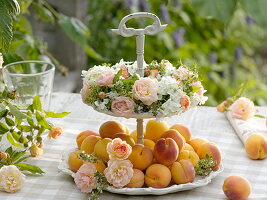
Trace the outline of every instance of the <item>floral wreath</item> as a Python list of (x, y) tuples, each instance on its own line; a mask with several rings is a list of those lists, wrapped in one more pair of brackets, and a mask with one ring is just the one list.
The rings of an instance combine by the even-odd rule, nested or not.
[(124, 117), (130, 117), (137, 114), (144, 114), (156, 116), (163, 116), (179, 114), (188, 110), (189, 108), (204, 104), (208, 97), (203, 95), (206, 91), (200, 81), (197, 73), (189, 70), (190, 69), (182, 64), (174, 66), (167, 60), (162, 60), (159, 64), (156, 60), (148, 64), (144, 63), (144, 77), (140, 77), (137, 71), (138, 71), (137, 62), (126, 62), (120, 59), (120, 62), (114, 65), (106, 64), (95, 66), (86, 71), (82, 71), (83, 81), (83, 87), (81, 91), (81, 94), (83, 102), (91, 106), (98, 111)]

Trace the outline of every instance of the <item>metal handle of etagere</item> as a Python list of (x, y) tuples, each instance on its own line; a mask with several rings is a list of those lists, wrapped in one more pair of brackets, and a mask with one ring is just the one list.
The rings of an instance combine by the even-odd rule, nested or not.
[[(124, 17), (120, 22), (118, 29), (112, 29), (112, 31), (124, 37), (127, 37), (136, 36), (136, 44), (137, 64), (137, 68), (138, 68), (137, 72), (142, 78), (144, 75), (144, 49), (145, 35), (153, 35), (165, 29), (167, 25), (161, 25), (159, 18), (155, 15), (151, 13), (145, 12), (138, 12), (136, 13), (130, 14)], [(131, 19), (135, 19), (136, 18), (150, 18), (154, 20), (153, 24), (141, 29), (128, 28), (125, 23), (129, 20)], [(143, 144), (143, 119), (138, 119), (137, 117), (137, 136), (138, 142), (139, 144)]]

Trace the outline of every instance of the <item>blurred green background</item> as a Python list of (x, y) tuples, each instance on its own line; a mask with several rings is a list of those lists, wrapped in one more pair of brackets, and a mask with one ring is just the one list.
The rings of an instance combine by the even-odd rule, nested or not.
[[(139, 11), (151, 12), (159, 16), (162, 22), (168, 24), (166, 30), (154, 36), (147, 36), (145, 46), (145, 59), (147, 63), (156, 60), (167, 59), (174, 63), (180, 61), (189, 65), (197, 64), (197, 68), (202, 78), (204, 87), (208, 90), (209, 99), (206, 105), (216, 105), (229, 96), (233, 96), (242, 83), (246, 83), (246, 90), (245, 95), (253, 100), (257, 105), (266, 105), (267, 101), (267, 42), (267, 11), (267, 1), (257, 0), (154, 0), (88, 0), (88, 8), (83, 22), (60, 11), (53, 7), (53, 1), (37, 0), (18, 0), (21, 7), (21, 14), (13, 18), (14, 24), (14, 35), (8, 51), (2, 44), (1, 50), (4, 54), (5, 64), (19, 60), (42, 59), (51, 60), (64, 75), (69, 66), (63, 66), (49, 50), (46, 41), (32, 31), (31, 17), (35, 15), (41, 23), (48, 23), (59, 28), (72, 40), (80, 46), (87, 56), (87, 68), (100, 63), (116, 63), (122, 58), (130, 61), (135, 60), (135, 38), (124, 38), (111, 32), (110, 28), (117, 28), (120, 21), (125, 15)], [(130, 22), (127, 26), (142, 27), (148, 25), (150, 21), (139, 20)], [(75, 70), (82, 70), (78, 66)]]

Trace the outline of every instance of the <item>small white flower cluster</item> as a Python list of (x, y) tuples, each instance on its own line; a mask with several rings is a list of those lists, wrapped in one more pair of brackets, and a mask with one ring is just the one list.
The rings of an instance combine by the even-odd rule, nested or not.
[[(142, 113), (144, 112), (156, 115), (160, 115), (179, 114), (189, 109), (189, 108), (204, 104), (207, 98), (204, 94), (206, 91), (199, 80), (197, 75), (184, 66), (174, 67), (168, 60), (163, 60), (159, 63), (155, 62), (148, 64), (144, 63), (144, 68), (145, 76), (141, 77), (137, 74), (138, 70), (137, 66), (137, 62), (127, 62), (120, 60), (121, 61), (112, 66), (95, 66), (87, 71), (83, 71), (82, 73), (84, 84), (82, 95), (83, 100), (86, 103), (91, 93), (95, 95), (92, 101), (91, 98), (89, 104), (99, 111), (110, 111), (116, 114), (124, 113), (124, 114), (131, 114), (131, 112)], [(98, 97), (96, 97), (95, 91), (90, 91), (90, 86), (97, 86)], [(119, 75), (117, 73), (121, 71)]]

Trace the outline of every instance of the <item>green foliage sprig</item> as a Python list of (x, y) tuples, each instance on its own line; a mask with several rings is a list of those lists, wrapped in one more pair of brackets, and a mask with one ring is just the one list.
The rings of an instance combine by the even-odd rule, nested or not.
[(26, 155), (26, 150), (22, 151), (16, 151), (11, 147), (10, 147), (5, 151), (6, 155), (6, 158), (1, 158), (0, 156), (0, 168), (6, 165), (13, 165), (17, 166), (19, 170), (23, 171), (27, 171), (33, 174), (43, 174), (44, 172), (38, 166), (32, 165), (23, 162), (26, 161), (29, 157), (31, 157)]
[(36, 96), (33, 100), (32, 104), (27, 107), (26, 109), (22, 109), (18, 107), (18, 106), (5, 98), (11, 96), (12, 98), (16, 96), (15, 94), (4, 91), (1, 96), (0, 101), (0, 141), (5, 134), (10, 144), (16, 147), (22, 147), (27, 148), (35, 145), (40, 147), (42, 144), (42, 139), (41, 135), (47, 130), (51, 130), (53, 125), (47, 119), (47, 117), (56, 118), (61, 118), (69, 114), (68, 112), (57, 113), (51, 112), (47, 112), (43, 110), (41, 102), (39, 96)]
[(217, 163), (217, 161), (214, 161), (212, 156), (209, 156), (207, 153), (205, 159), (203, 159), (199, 160), (197, 166), (195, 168), (196, 174), (202, 176), (208, 176), (212, 171), (212, 167), (214, 167)]

